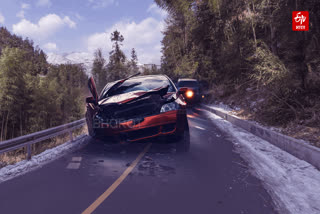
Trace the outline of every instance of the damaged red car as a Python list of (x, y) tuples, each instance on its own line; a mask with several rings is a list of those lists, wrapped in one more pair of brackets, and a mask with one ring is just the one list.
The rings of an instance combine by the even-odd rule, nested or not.
[(164, 75), (141, 75), (137, 74), (127, 78), (107, 84), (98, 96), (94, 81), (92, 77), (88, 80), (88, 87), (93, 96), (86, 99), (87, 106), (86, 118), (89, 135), (94, 138), (105, 140), (107, 142), (114, 142), (127, 143), (149, 139), (163, 139), (159, 142), (173, 142), (177, 144), (177, 150), (184, 152), (189, 150), (190, 146), (190, 142), (189, 129), (186, 110), (186, 103), (183, 96), (184, 89), (178, 90), (170, 79)]

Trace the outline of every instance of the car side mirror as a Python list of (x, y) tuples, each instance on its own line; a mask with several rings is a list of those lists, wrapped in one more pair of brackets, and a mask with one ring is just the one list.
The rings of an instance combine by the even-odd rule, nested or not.
[(87, 97), (86, 99), (86, 103), (89, 103), (96, 104), (96, 102), (94, 98), (92, 97)]
[(178, 90), (178, 94), (183, 94), (189, 89), (185, 87), (183, 87)]

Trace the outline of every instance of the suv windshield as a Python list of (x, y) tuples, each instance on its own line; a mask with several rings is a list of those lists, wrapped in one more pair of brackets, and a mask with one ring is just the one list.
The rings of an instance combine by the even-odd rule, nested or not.
[(196, 88), (194, 87), (199, 87), (198, 82), (196, 81), (180, 81), (179, 83), (178, 81), (178, 85), (179, 89), (181, 87), (191, 87)]
[[(118, 88), (110, 93), (109, 92), (103, 93), (103, 97), (101, 99), (112, 96), (116, 95), (130, 92), (135, 91), (149, 91), (153, 89), (165, 87), (169, 85), (168, 93), (169, 92), (173, 92), (176, 90), (175, 89), (171, 83), (167, 78), (156, 76), (158, 77), (149, 76), (151, 77), (145, 76), (140, 76), (138, 77), (132, 78), (127, 80)], [(110, 88), (106, 89), (109, 90), (109, 89)]]

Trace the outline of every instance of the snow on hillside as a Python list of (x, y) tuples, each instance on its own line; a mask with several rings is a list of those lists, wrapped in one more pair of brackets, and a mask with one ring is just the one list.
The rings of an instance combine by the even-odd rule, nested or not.
[[(93, 64), (94, 59), (94, 55), (86, 52), (75, 52), (62, 54), (58, 54), (50, 52), (51, 53), (47, 53), (47, 61), (52, 64), (56, 65), (61, 64), (83, 64), (86, 70), (86, 74), (91, 77), (91, 72)], [(147, 68), (151, 69), (151, 66), (155, 64), (144, 64), (138, 63), (138, 71), (142, 73), (144, 69), (142, 68)], [(108, 56), (104, 56), (105, 59), (108, 59)], [(159, 69), (159, 65), (155, 65), (158, 67)]]
[(47, 56), (47, 61), (50, 63), (55, 65), (60, 64), (69, 64), (67, 63), (74, 64), (83, 64), (86, 70), (87, 75), (91, 75), (91, 70), (94, 57), (93, 54), (88, 53), (84, 52), (71, 52), (73, 53), (61, 54), (63, 55), (52, 53), (48, 53)]

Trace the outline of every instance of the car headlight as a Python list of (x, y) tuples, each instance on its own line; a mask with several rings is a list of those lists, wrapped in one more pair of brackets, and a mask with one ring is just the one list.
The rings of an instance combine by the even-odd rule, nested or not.
[(169, 102), (171, 103), (164, 104), (161, 108), (160, 113), (166, 112), (174, 110), (178, 110), (179, 108), (179, 104), (178, 104), (175, 102)]
[(186, 97), (188, 98), (192, 98), (194, 96), (194, 92), (192, 90), (188, 90), (186, 93)]

